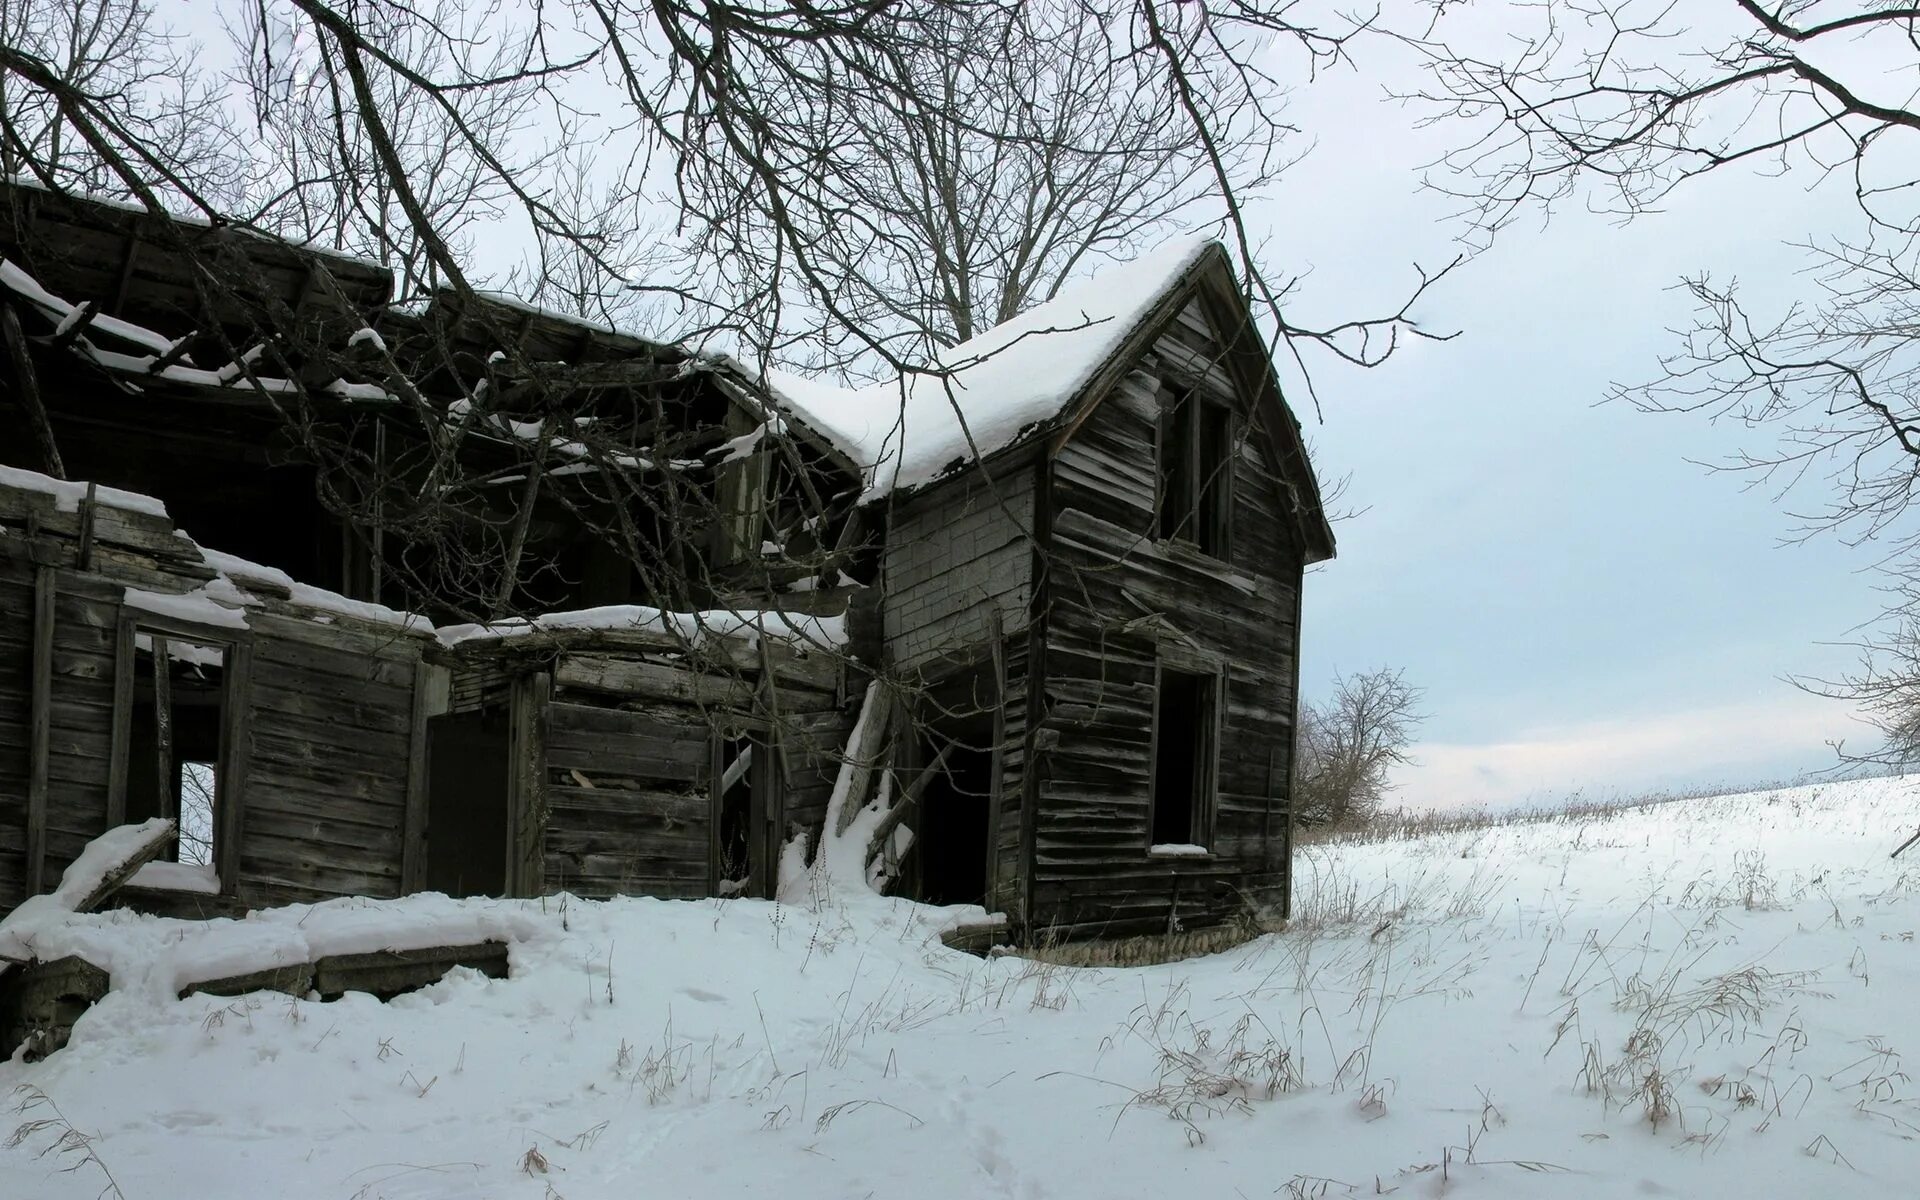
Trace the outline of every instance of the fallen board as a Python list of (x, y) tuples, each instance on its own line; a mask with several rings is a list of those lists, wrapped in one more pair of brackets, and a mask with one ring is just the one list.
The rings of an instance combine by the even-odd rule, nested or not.
[(471, 967), (494, 979), (508, 976), (508, 951), (504, 942), (485, 942), (468, 945), (402, 951), (386, 950), (360, 954), (328, 956), (315, 963), (313, 988), (323, 1000), (334, 1000), (349, 991), (367, 992), (383, 1000), (437, 982), (456, 966)]
[(196, 993), (219, 997), (234, 997), (257, 991), (276, 991), (302, 998), (313, 990), (315, 971), (313, 965), (304, 963), (272, 968), (188, 984), (179, 990), (178, 997), (183, 1000)]

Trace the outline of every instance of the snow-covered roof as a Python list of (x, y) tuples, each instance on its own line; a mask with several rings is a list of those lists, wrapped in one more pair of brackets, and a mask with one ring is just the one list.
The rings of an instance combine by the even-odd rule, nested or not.
[(767, 371), (768, 384), (805, 422), (838, 441), (871, 473), (867, 500), (926, 484), (961, 465), (1009, 446), (1063, 414), (1171, 291), (1179, 286), (1217, 243), (1206, 237), (1190, 236), (1172, 240), (1139, 258), (1064, 287), (1052, 300), (942, 353), (924, 370), (858, 389), (846, 389), (779, 371)]
[(779, 641), (832, 649), (846, 644), (845, 618), (766, 610), (726, 609), (680, 612), (639, 605), (614, 605), (564, 612), (548, 613), (530, 619), (510, 618), (489, 623), (442, 626), (436, 632), (441, 644), (450, 646), (510, 640), (585, 631), (614, 633), (632, 631), (669, 634), (691, 645), (709, 637), (741, 639), (752, 645), (762, 636)]
[[(246, 629), (249, 610), (264, 607), (267, 597), (276, 598), (323, 623), (343, 618), (432, 636), (448, 647), (578, 633), (641, 631), (668, 634), (691, 646), (708, 639), (737, 640), (753, 646), (763, 637), (798, 648), (841, 648), (847, 641), (844, 617), (750, 609), (719, 609), (684, 613), (631, 604), (543, 614), (531, 619), (509, 618), (486, 624), (433, 625), (426, 617), (300, 583), (283, 571), (198, 545), (183, 532), (177, 531), (184, 560), (194, 556), (215, 574), (190, 590), (177, 593), (125, 587), (122, 601), (129, 609), (212, 627)], [(0, 466), (0, 487), (50, 496), (57, 512), (74, 513), (87, 495), (87, 483), (64, 481), (25, 469)], [(96, 504), (165, 519), (165, 505), (143, 494), (102, 487), (95, 491)]]

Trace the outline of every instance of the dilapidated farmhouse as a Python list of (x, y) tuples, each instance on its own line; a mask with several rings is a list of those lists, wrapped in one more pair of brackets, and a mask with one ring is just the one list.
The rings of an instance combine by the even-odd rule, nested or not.
[(54, 883), (92, 837), (157, 815), (179, 821), (179, 845), (135, 875), (119, 902), (199, 915), (343, 895), (794, 895), (829, 866), (896, 893), (1002, 914), (1010, 941), (1193, 930), (1286, 902), (1301, 576), (1334, 547), (1300, 435), (1222, 247), (1188, 240), (1113, 269), (901, 379), (846, 391), (477, 293), (395, 302), (386, 270), (300, 246), (13, 185), (0, 191), (0, 915)]

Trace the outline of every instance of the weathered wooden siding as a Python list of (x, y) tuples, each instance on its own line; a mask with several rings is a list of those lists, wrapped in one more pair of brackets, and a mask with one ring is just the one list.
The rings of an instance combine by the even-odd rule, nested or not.
[(53, 632), (52, 717), (49, 747), (46, 857), (42, 888), (51, 888), (88, 842), (107, 829), (107, 800), (110, 765), (116, 632), (123, 589), (72, 571), (58, 570), (56, 577), (55, 623)]
[[(1049, 574), (1045, 584), (1045, 693), (1051, 706), (1037, 743), (1033, 918), (1037, 925), (1074, 933), (1120, 935), (1210, 924), (1250, 901), (1276, 897), (1285, 885), (1286, 813), (1301, 556), (1286, 532), (1293, 521), (1286, 492), (1267, 467), (1261, 431), (1245, 429), (1255, 416), (1215, 357), (1205, 319), (1189, 308), (1061, 448), (1052, 466)], [(1218, 739), (1218, 804), (1210, 858), (1162, 858), (1148, 855), (1155, 665), (1161, 640), (1219, 658), (1227, 674), (1227, 698)], [(1234, 480), (1231, 546), (1225, 562), (1154, 538), (1155, 448), (1161, 376), (1170, 372), (1234, 402), (1243, 426)]]
[[(853, 721), (839, 662), (820, 652), (798, 657), (787, 647), (755, 652), (742, 643), (707, 660), (688, 661), (676, 652), (565, 653), (558, 658), (554, 673), (557, 689), (544, 717), (544, 887), (591, 896), (642, 894), (670, 897), (705, 897), (711, 890), (712, 761), (715, 738), (743, 723), (766, 729), (781, 750), (782, 836), (818, 835)], [(763, 676), (769, 667), (776, 681), (769, 692)]]
[(1003, 634), (1023, 629), (1028, 619), (1032, 561), (1033, 473), (1024, 465), (995, 471), (990, 482), (981, 469), (907, 500), (891, 513), (882, 571), (887, 662), (897, 671), (916, 671), (946, 653), (987, 644), (994, 634), (996, 616)]
[(607, 708), (556, 699), (547, 706), (545, 732), (546, 762), (544, 870), (546, 888), (595, 897), (637, 893), (671, 897), (696, 897), (708, 894), (710, 805), (706, 783), (710, 753), (709, 726), (685, 713)]
[(399, 633), (354, 630), (297, 617), (251, 613), (252, 663), (244, 701), (251, 706), (251, 724), (240, 831), (240, 890), (248, 902), (269, 904), (347, 895), (389, 897), (401, 894), (402, 856), (412, 739), (415, 668), (422, 652), (419, 640)]
[(1010, 638), (1004, 647), (1001, 668), (1004, 673), (1000, 750), (1001, 755), (999, 808), (993, 829), (990, 909), (1017, 918), (1024, 910), (1026, 887), (1022, 861), (1024, 812), (1023, 808), (1028, 682), (1027, 664), (1028, 660), (1027, 638)]
[(33, 654), (33, 626), (29, 618), (34, 606), (33, 570), (26, 564), (0, 560), (0, 612), (7, 619), (0, 619), (0, 914), (8, 911), (26, 897), (26, 869), (30, 702)]

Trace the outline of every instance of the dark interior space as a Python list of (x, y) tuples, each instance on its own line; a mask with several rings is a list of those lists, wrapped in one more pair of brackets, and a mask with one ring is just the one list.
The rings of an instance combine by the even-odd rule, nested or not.
[(1213, 723), (1213, 676), (1161, 669), (1157, 700), (1151, 838), (1153, 844), (1192, 844), (1204, 837), (1197, 818), (1211, 775)]
[(508, 721), (505, 709), (496, 707), (474, 712), (436, 716), (429, 720), (429, 788), (426, 888), (453, 896), (502, 895), (506, 888), (508, 804)]
[(714, 885), (717, 895), (769, 898), (775, 893), (781, 842), (781, 816), (783, 801), (778, 753), (762, 730), (737, 731), (721, 739), (716, 748), (712, 845)]
[(718, 811), (716, 815), (715, 870), (717, 894), (727, 896), (750, 894), (753, 878), (752, 830), (754, 826), (754, 794), (756, 746), (749, 736), (723, 738), (721, 749)]
[[(68, 476), (161, 499), (176, 527), (203, 546), (284, 571), (298, 581), (338, 591), (351, 582), (344, 575), (340, 522), (320, 504), (313, 468), (297, 463), (281, 418), (170, 399), (177, 419), (168, 427), (155, 427), (151, 417), (153, 397), (122, 398), (104, 381), (88, 380), (89, 388), (102, 393), (83, 412), (61, 411), (53, 415), (54, 433)], [(26, 431), (25, 417), (0, 392), (0, 463), (36, 470), (46, 469)]]
[(921, 745), (922, 762), (937, 765), (921, 796), (920, 810), (914, 817), (921, 900), (934, 904), (984, 904), (987, 889), (988, 829), (993, 788), (991, 723), (969, 723), (924, 732)]

